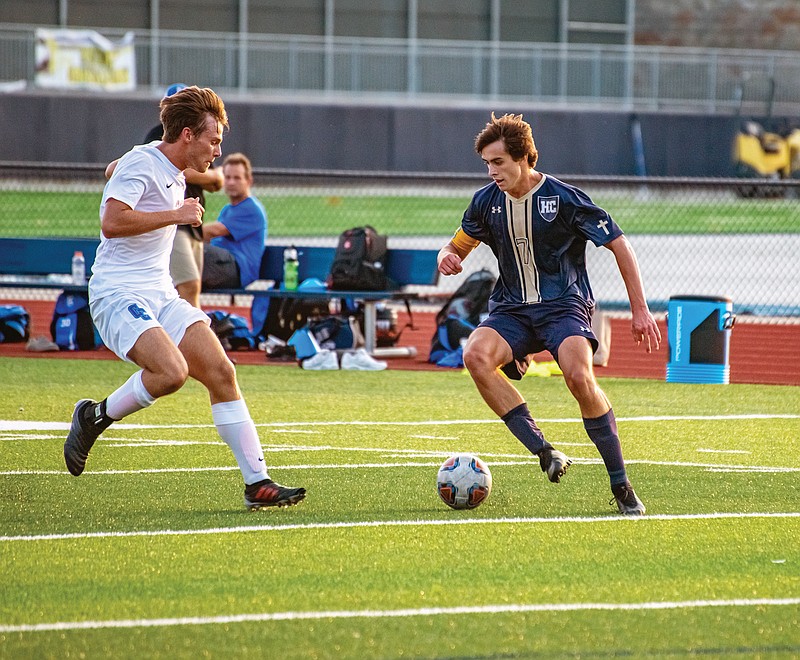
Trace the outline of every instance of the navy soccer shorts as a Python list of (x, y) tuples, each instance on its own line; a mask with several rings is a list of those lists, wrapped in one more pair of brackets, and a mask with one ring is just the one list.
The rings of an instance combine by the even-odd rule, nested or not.
[(585, 336), (591, 343), (593, 352), (597, 350), (598, 342), (592, 330), (591, 321), (594, 307), (578, 297), (532, 304), (504, 305), (494, 309), (479, 326), (493, 328), (511, 347), (514, 360), (500, 368), (512, 380), (520, 380), (525, 373), (532, 359), (533, 354), (547, 350), (558, 360), (558, 347), (568, 336)]

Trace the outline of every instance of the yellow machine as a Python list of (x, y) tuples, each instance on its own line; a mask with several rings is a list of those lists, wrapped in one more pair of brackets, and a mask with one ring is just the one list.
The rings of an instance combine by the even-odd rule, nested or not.
[[(753, 119), (741, 119), (741, 112), (743, 101), (743, 84), (736, 89), (739, 102), (737, 116), (740, 120), (737, 133), (733, 143), (733, 159), (735, 175), (742, 178), (776, 180), (792, 178), (800, 178), (800, 129), (778, 128), (772, 116), (772, 109), (775, 90), (774, 80), (769, 80), (768, 111), (763, 125)], [(746, 197), (759, 196), (783, 196), (786, 191), (783, 187), (746, 185), (739, 188), (739, 194)]]
[(788, 178), (791, 174), (791, 163), (790, 148), (787, 140), (777, 133), (769, 132), (756, 122), (748, 120), (743, 122), (736, 136), (734, 144), (734, 160), (736, 171), (736, 175), (740, 177), (774, 179)]
[(788, 147), (789, 151), (790, 170), (789, 175), (791, 178), (800, 179), (800, 128), (793, 128), (786, 138), (786, 143)]

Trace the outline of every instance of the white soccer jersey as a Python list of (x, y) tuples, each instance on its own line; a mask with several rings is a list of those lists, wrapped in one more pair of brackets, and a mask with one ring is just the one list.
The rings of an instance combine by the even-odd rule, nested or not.
[[(101, 234), (101, 240), (92, 269), (92, 275), (89, 285), (91, 298), (98, 299), (124, 288), (142, 292), (157, 291), (176, 293), (169, 272), (169, 263), (176, 227), (172, 225), (139, 235), (119, 238), (108, 238)], [(134, 147), (120, 159), (111, 178), (106, 184), (100, 208), (101, 219), (105, 208), (106, 200), (113, 198), (138, 211), (150, 212), (171, 210), (181, 207), (184, 201), (185, 181), (183, 174), (155, 146), (158, 142)]]

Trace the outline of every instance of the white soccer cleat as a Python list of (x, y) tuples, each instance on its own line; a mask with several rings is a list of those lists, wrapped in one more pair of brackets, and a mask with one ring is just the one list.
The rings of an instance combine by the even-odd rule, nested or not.
[(342, 358), (341, 367), (344, 370), (376, 371), (385, 370), (388, 366), (387, 362), (376, 360), (369, 355), (365, 349), (359, 349), (355, 351), (345, 353)]
[(313, 370), (322, 371), (339, 369), (339, 365), (336, 352), (326, 349), (322, 349), (311, 357), (302, 361), (301, 365), (304, 370)]

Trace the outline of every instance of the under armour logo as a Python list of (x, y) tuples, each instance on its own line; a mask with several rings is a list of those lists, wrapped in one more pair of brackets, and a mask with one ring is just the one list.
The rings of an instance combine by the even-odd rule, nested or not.
[(141, 319), (147, 321), (151, 320), (151, 317), (147, 314), (147, 310), (135, 304), (132, 304), (127, 307), (128, 310), (134, 318)]
[(582, 332), (589, 333), (591, 332), (590, 328), (588, 328), (584, 326), (580, 326), (580, 329)]
[(491, 208), (491, 212), (492, 214), (501, 213), (502, 211), (502, 207), (500, 206), (492, 206)]
[(597, 227), (603, 230), (605, 234), (605, 235), (609, 235), (610, 233), (608, 229), (607, 230), (608, 221), (604, 219), (605, 220), (601, 220), (598, 224)]

